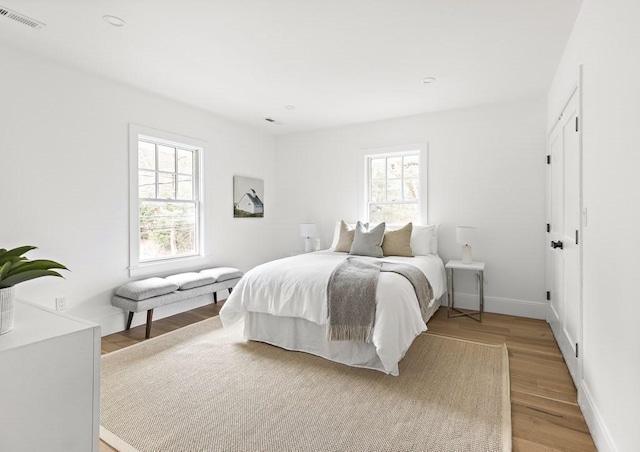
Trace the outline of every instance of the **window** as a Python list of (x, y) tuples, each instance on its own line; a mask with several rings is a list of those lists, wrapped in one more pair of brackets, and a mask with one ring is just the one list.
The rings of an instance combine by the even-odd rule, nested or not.
[(368, 218), (371, 223), (385, 222), (390, 223), (406, 223), (412, 221), (419, 221), (420, 213), (420, 151), (411, 151), (402, 153), (370, 155), (366, 157), (367, 167), (367, 210)]
[[(131, 184), (131, 268), (203, 256), (200, 233), (202, 229), (201, 218), (200, 164), (203, 147), (191, 139), (135, 126), (131, 126), (130, 140)], [(154, 268), (154, 272), (166, 269)]]

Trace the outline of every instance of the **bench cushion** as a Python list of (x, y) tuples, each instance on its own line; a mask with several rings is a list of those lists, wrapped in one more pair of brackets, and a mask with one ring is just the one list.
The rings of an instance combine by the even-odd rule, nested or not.
[(220, 267), (216, 268), (207, 269), (200, 271), (200, 274), (206, 276), (213, 277), (216, 282), (220, 282), (242, 277), (243, 273), (239, 269), (230, 267)]
[(165, 279), (179, 286), (178, 290), (187, 290), (205, 285), (212, 284), (216, 281), (214, 277), (205, 274), (193, 272), (187, 272), (166, 277)]
[(240, 278), (229, 280), (182, 291), (176, 291), (166, 294), (137, 301), (129, 298), (117, 295), (112, 296), (111, 304), (130, 312), (140, 312), (188, 299), (235, 287)]
[(146, 279), (127, 283), (117, 288), (115, 294), (119, 296), (137, 301), (170, 293), (176, 291), (179, 287), (178, 285), (164, 278), (153, 277)]

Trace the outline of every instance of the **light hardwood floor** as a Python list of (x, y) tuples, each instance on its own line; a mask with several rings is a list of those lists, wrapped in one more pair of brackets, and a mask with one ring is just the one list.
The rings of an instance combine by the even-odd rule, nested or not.
[[(566, 366), (548, 325), (544, 321), (489, 313), (483, 314), (482, 324), (466, 317), (447, 319), (446, 308), (441, 308), (428, 323), (430, 333), (460, 338), (491, 344), (506, 344), (509, 352), (513, 444), (513, 451), (596, 451), (595, 447), (577, 403), (577, 394)], [(152, 337), (158, 336), (182, 327), (217, 315), (224, 302), (219, 302), (153, 322)], [(102, 338), (102, 354), (129, 346), (144, 340), (144, 325), (127, 331), (107, 336)], [(101, 442), (100, 452), (114, 451), (111, 447)]]

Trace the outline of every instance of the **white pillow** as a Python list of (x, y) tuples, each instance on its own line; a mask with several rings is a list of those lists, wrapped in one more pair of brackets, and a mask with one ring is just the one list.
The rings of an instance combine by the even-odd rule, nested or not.
[(410, 245), (414, 255), (418, 255), (437, 254), (437, 236), (439, 225), (414, 225), (413, 227)]

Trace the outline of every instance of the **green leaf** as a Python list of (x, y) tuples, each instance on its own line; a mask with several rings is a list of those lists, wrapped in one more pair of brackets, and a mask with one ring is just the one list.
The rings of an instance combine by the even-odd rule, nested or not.
[(27, 257), (9, 256), (5, 256), (7, 255), (0, 257), (0, 265), (2, 265), (6, 262), (11, 262), (13, 263), (21, 261), (27, 261)]
[(63, 277), (55, 271), (49, 270), (32, 270), (10, 276), (1, 281), (0, 282), (0, 288), (12, 287), (19, 283), (45, 276), (52, 276)]
[(32, 250), (37, 249), (37, 247), (33, 246), (21, 246), (23, 247), (18, 247), (11, 250), (6, 251), (3, 256), (3, 257), (12, 256), (20, 256)]
[(6, 263), (10, 263), (12, 266), (19, 265), (23, 262), (28, 262), (27, 258), (21, 257), (10, 256), (5, 258), (0, 258), (0, 265), (4, 265)]
[(26, 261), (20, 262), (16, 264), (7, 272), (7, 276), (9, 276), (28, 271), (35, 270), (40, 270), (59, 269), (68, 270), (65, 266), (57, 262), (49, 260), (34, 260), (32, 261)]
[(12, 266), (12, 264), (11, 262), (7, 262), (0, 266), (0, 281), (2, 280), (4, 276)]

